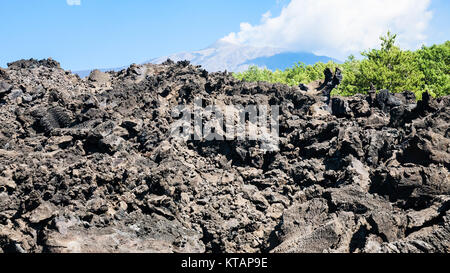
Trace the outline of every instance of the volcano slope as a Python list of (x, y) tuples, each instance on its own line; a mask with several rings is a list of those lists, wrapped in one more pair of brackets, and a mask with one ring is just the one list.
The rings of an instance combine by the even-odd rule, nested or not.
[[(390, 94), (387, 90), (345, 98), (322, 98), (330, 91), (316, 93), (280, 84), (240, 82), (227, 73), (209, 73), (186, 62), (166, 62), (161, 65), (132, 66), (119, 72), (103, 73), (95, 70), (86, 80), (63, 70), (55, 60), (21, 60), (0, 71), (0, 252), (349, 252), (450, 252), (450, 141), (449, 137), (450, 97), (431, 99), (427, 94), (417, 104), (413, 93)], [(280, 105), (279, 150), (266, 152), (257, 141), (243, 140), (211, 141), (180, 141), (171, 137), (170, 129), (175, 119), (170, 111), (177, 105), (191, 103), (196, 96), (204, 97), (206, 104), (217, 101), (227, 104), (255, 105), (260, 104)], [(330, 111), (324, 110), (323, 101), (329, 101)]]

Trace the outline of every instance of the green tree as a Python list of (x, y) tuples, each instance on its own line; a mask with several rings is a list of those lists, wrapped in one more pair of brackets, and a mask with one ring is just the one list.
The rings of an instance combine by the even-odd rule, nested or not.
[(357, 85), (357, 81), (360, 76), (360, 69), (361, 63), (354, 55), (350, 55), (346, 61), (339, 66), (342, 71), (343, 75), (343, 80), (336, 90), (333, 91), (332, 95), (341, 95), (346, 96), (353, 95), (362, 91), (361, 87)]
[(379, 89), (387, 89), (394, 93), (408, 90), (413, 91), (419, 91), (420, 86), (423, 81), (424, 76), (416, 61), (415, 54), (410, 51), (404, 51), (395, 45), (396, 36), (388, 32), (386, 36), (380, 38), (382, 42), (381, 49), (373, 49), (366, 52), (362, 52), (362, 56), (366, 57), (359, 66), (359, 70), (356, 74), (354, 85), (361, 89), (360, 91), (368, 91), (372, 83)]
[(437, 95), (438, 96), (450, 95), (450, 40), (441, 45), (435, 45), (428, 47), (423, 46), (420, 50), (416, 51), (416, 63), (424, 75), (424, 78), (420, 86), (421, 89)]
[(434, 45), (430, 47), (423, 47), (415, 52), (401, 49), (396, 45), (396, 35), (388, 32), (386, 36), (380, 37), (381, 43), (380, 49), (374, 49), (360, 53), (363, 58), (359, 61), (353, 54), (342, 64), (331, 62), (326, 63), (319, 62), (313, 65), (306, 65), (300, 62), (295, 64), (292, 68), (288, 68), (283, 71), (279, 70), (272, 71), (254, 66), (243, 72), (234, 74), (236, 78), (247, 81), (265, 81), (273, 83), (277, 82), (291, 85), (306, 84), (324, 78), (323, 72), (327, 67), (333, 70), (338, 67), (342, 70), (343, 80), (340, 86), (333, 91), (333, 95), (350, 95), (367, 92), (373, 83), (379, 89), (387, 89), (392, 92), (413, 91), (419, 100), (425, 90), (435, 96), (450, 95), (450, 40), (441, 45)]

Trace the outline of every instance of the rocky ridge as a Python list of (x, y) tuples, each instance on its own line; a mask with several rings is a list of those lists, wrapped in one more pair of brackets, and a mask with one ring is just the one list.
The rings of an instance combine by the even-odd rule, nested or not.
[[(318, 83), (316, 88), (306, 86), (294, 87), (278, 84), (240, 82), (227, 73), (210, 73), (187, 62), (166, 62), (160, 65), (133, 65), (119, 72), (93, 72), (86, 80), (63, 70), (55, 60), (23, 60), (9, 64), (8, 69), (0, 69), (0, 252), (347, 252), (450, 252), (450, 129), (450, 97), (432, 99), (425, 93), (422, 101), (416, 102), (413, 92), (393, 94), (386, 90), (345, 98), (328, 96), (339, 75), (326, 74), (329, 82)], [(170, 137), (170, 125), (177, 120), (170, 113), (175, 106), (192, 102), (197, 95), (205, 98), (207, 104), (214, 101), (242, 105), (267, 104), (280, 106), (280, 151), (264, 152), (257, 141), (178, 141)]]

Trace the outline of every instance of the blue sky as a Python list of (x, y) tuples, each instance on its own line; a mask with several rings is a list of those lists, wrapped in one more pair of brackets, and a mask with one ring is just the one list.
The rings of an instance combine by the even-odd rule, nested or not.
[(430, 44), (437, 43), (441, 43), (450, 40), (450, 0), (433, 0), (431, 4), (431, 9), (434, 15), (429, 28), (430, 32), (429, 35), (430, 37), (427, 42)]
[[(190, 51), (205, 48), (219, 39), (229, 37), (232, 32), (247, 42), (252, 43), (254, 29), (249, 30), (245, 27), (249, 25), (263, 31), (266, 23), (263, 18), (273, 18), (277, 21), (283, 7), (289, 6), (290, 0), (139, 0), (81, 0), (79, 4), (71, 5), (65, 0), (0, 0), (0, 9), (2, 21), (0, 28), (1, 39), (0, 48), (0, 66), (5, 67), (7, 62), (25, 58), (45, 58), (50, 56), (59, 61), (65, 69), (78, 70), (93, 68), (107, 68), (123, 66), (134, 62), (139, 63), (149, 59), (183, 51)], [(427, 44), (441, 43), (450, 38), (449, 24), (450, 0), (433, 0), (428, 8), (433, 14), (426, 32), (429, 37), (423, 41)], [(303, 48), (320, 51), (321, 40), (316, 43)]]

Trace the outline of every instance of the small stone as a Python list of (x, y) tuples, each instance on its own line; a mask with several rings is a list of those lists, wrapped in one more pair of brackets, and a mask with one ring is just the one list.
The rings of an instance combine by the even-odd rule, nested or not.
[(268, 202), (263, 195), (259, 192), (255, 192), (251, 197), (251, 200), (257, 207), (258, 208), (262, 210), (266, 210), (269, 206), (269, 204)]
[(54, 205), (48, 202), (44, 202), (32, 211), (28, 219), (31, 223), (36, 224), (50, 219), (54, 216), (56, 215), (57, 211)]
[(271, 205), (267, 211), (267, 216), (268, 216), (276, 220), (281, 218), (285, 209), (283, 205), (279, 203), (274, 203), (276, 204)]
[(7, 93), (12, 89), (12, 85), (9, 84), (3, 81), (0, 81), (0, 96), (5, 95), (3, 94)]
[(12, 189), (16, 189), (17, 186), (14, 180), (13, 179), (13, 174), (12, 170), (5, 170), (4, 172), (3, 170), (3, 175), (0, 176), (0, 187), (3, 186)]
[(24, 94), (22, 97), (23, 102), (30, 102), (34, 99), (33, 98), (32, 96), (28, 94)]
[(15, 100), (23, 95), (23, 91), (19, 89), (15, 89), (13, 90), (12, 90), (8, 96), (9, 99), (11, 100)]
[(0, 187), (4, 186), (5, 187), (12, 189), (16, 189), (17, 186), (15, 182), (10, 178), (0, 177)]
[(186, 193), (181, 193), (180, 195), (182, 204), (186, 205), (190, 202), (190, 198), (188, 194)]
[(87, 202), (87, 206), (91, 212), (96, 213), (94, 214), (100, 215), (106, 213), (108, 210), (109, 209), (105, 201), (106, 200), (104, 200), (100, 198), (96, 198)]
[(106, 73), (102, 72), (98, 70), (93, 70), (90, 74), (88, 79), (91, 81), (96, 82), (97, 82), (101, 83), (106, 82), (110, 80), (110, 76)]

